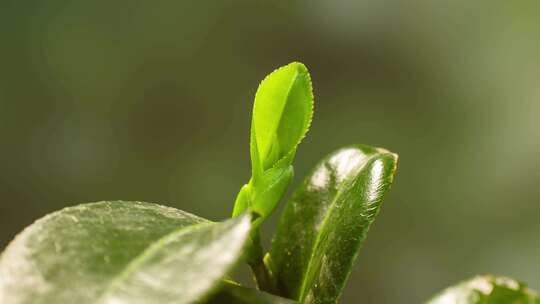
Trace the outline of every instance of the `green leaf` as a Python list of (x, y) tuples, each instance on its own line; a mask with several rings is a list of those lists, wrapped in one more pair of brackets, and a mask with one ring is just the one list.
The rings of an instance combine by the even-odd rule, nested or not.
[(255, 191), (252, 184), (244, 185), (237, 196), (233, 212), (233, 216), (241, 214), (250, 208), (259, 215), (265, 215), (255, 221), (255, 226), (262, 222), (275, 208), (277, 204), (285, 192), (293, 177), (293, 167), (289, 165), (285, 167), (275, 167), (268, 170), (264, 173), (258, 185), (257, 191)]
[(243, 216), (221, 223), (213, 223), (180, 210), (142, 202), (100, 202), (67, 208), (44, 217), (27, 228), (12, 241), (0, 258), (0, 303), (20, 304), (73, 303), (112, 303), (192, 303), (209, 295), (240, 257), (250, 229), (250, 215)]
[(308, 131), (313, 116), (313, 96), (310, 76), (306, 67), (302, 63), (294, 62), (274, 71), (261, 82), (255, 97), (251, 127), (250, 150), (252, 169), (252, 176), (248, 184), (243, 187), (237, 197), (233, 212), (233, 216), (243, 213), (246, 209), (251, 208), (262, 216), (256, 224), (262, 222), (273, 210), (285, 192), (293, 176), (292, 162), (298, 145)]
[(308, 131), (311, 122), (313, 110), (313, 96), (310, 76), (306, 67), (302, 63), (294, 62), (274, 71), (262, 81), (256, 93), (253, 111), (251, 146), (255, 147), (260, 163), (253, 163), (254, 167), (262, 165), (263, 171), (269, 169), (278, 161), (294, 150)]
[(268, 170), (264, 173), (261, 183), (260, 191), (255, 191), (253, 194), (253, 205), (251, 206), (252, 210), (264, 216), (258, 219), (256, 224), (263, 221), (275, 208), (278, 202), (279, 202), (286, 191), (293, 177), (294, 173), (293, 167), (289, 165), (289, 166), (283, 168), (275, 167)]
[(309, 129), (313, 113), (313, 96), (310, 76), (306, 67), (302, 63), (294, 62), (274, 71), (262, 81), (256, 93), (253, 111), (250, 142), (250, 152), (252, 167), (252, 176), (247, 184), (242, 187), (237, 196), (233, 210), (233, 216), (237, 216), (249, 209), (261, 216), (253, 224), (250, 244), (246, 254), (247, 260), (255, 275), (259, 289), (274, 290), (273, 286), (264, 286), (268, 275), (263, 264), (262, 247), (259, 241), (259, 226), (272, 212), (285, 193), (292, 179), (294, 172), (292, 165), (297, 147)]
[(389, 190), (396, 168), (398, 156), (383, 149), (359, 145), (340, 149), (322, 160), (289, 201), (282, 216), (269, 253), (265, 258), (265, 262), (283, 295), (304, 303), (335, 303), (343, 288), (360, 247), (366, 237), (368, 230), (380, 209), (384, 194)]
[(297, 302), (291, 300), (272, 295), (264, 292), (259, 291), (255, 289), (248, 288), (233, 284), (227, 283), (220, 291), (220, 292), (210, 299), (206, 304), (225, 304), (223, 303), (232, 304), (292, 304)]
[(507, 277), (501, 276), (495, 276), (485, 275), (483, 276), (478, 276), (474, 278), (447, 289), (442, 292), (429, 301), (428, 304), (540, 304), (540, 296), (526, 287), (523, 283)]

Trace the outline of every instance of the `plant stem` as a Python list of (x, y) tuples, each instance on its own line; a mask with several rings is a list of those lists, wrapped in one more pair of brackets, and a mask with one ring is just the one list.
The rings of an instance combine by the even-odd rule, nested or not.
[(260, 239), (260, 234), (258, 229), (253, 232), (251, 238), (250, 237), (251, 242), (250, 247), (248, 251), (248, 255), (247, 262), (250, 267), (255, 281), (258, 289), (264, 291), (274, 294), (278, 295), (278, 290), (274, 279), (264, 263), (264, 259), (263, 250)]

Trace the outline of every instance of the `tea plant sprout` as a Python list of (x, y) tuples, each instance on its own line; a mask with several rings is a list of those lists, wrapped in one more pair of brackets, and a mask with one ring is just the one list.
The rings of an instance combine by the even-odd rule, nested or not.
[[(272, 72), (261, 83), (255, 95), (252, 117), (250, 138), (251, 176), (233, 200), (232, 218), (216, 222), (170, 207), (145, 202), (108, 201), (76, 205), (48, 214), (25, 229), (9, 244), (0, 257), (0, 303), (13, 304), (128, 304), (248, 303), (263, 304), (294, 303), (323, 304), (337, 303), (346, 283), (358, 253), (393, 181), (397, 166), (398, 156), (385, 149), (356, 144), (341, 148), (323, 158), (288, 199), (269, 248), (266, 252), (260, 241), (260, 227), (283, 198), (294, 175), (293, 162), (299, 145), (308, 132), (313, 117), (314, 99), (311, 79), (307, 68), (301, 63), (293, 62)], [(540, 304), (540, 298), (522, 283), (503, 276), (480, 276), (440, 292), (426, 304)], [(246, 263), (251, 267), (257, 288), (248, 288), (236, 282), (230, 274), (241, 263)]]

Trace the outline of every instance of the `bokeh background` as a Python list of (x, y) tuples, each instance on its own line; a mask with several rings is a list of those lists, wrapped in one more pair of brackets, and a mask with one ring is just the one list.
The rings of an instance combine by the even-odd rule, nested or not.
[(77, 203), (116, 199), (159, 202), (217, 220), (229, 216), (237, 190), (250, 177), (248, 146), (251, 103), (258, 83), (269, 71), (296, 59), (309, 66), (315, 87), (316, 112), (311, 132), (297, 153), (295, 186), (321, 157), (344, 144), (361, 143), (385, 147), (400, 154), (400, 164), (395, 184), (364, 247), (343, 298), (343, 303), (419, 303), (442, 288), (478, 273), (507, 274), (528, 282), (530, 286), (540, 290), (540, 1), (379, 1), (375, 0), (219, 1), (56, 1), (0, 1), (0, 247), (4, 247), (17, 232), (48, 212)]

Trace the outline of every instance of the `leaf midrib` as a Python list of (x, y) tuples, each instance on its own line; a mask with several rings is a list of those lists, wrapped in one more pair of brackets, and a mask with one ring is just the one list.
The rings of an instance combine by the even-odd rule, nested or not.
[(141, 253), (136, 256), (125, 266), (121, 272), (114, 276), (110, 281), (107, 287), (101, 293), (98, 298), (97, 303), (101, 303), (114, 289), (116, 287), (133, 272), (136, 271), (137, 267), (140, 265), (158, 249), (170, 238), (189, 232), (190, 230), (199, 229), (206, 226), (211, 225), (216, 223), (208, 220), (207, 222), (198, 223), (191, 225), (182, 227), (164, 235), (156, 240), (150, 243)]
[[(278, 131), (280, 125), (283, 118), (283, 113), (287, 105), (291, 91), (292, 91), (293, 86), (296, 82), (300, 73), (299, 73), (298, 69), (293, 72), (295, 73), (293, 78), (289, 85), (285, 99), (286, 100), (283, 104), (280, 110), (278, 123), (275, 125), (272, 131), (271, 139), (270, 143), (274, 143), (277, 136), (277, 129)], [(265, 158), (269, 156), (268, 155), (271, 151), (271, 147), (269, 147), (266, 152), (266, 155), (262, 156)], [(265, 164), (261, 163), (263, 171), (264, 171), (264, 165)], [(259, 149), (258, 146), (259, 146), (257, 143), (257, 149)], [(257, 139), (255, 136), (255, 141), (257, 141)], [(255, 116), (253, 118), (255, 121)], [(261, 155), (260, 153), (259, 151), (259, 155)], [(256, 130), (255, 133), (256, 135)]]

